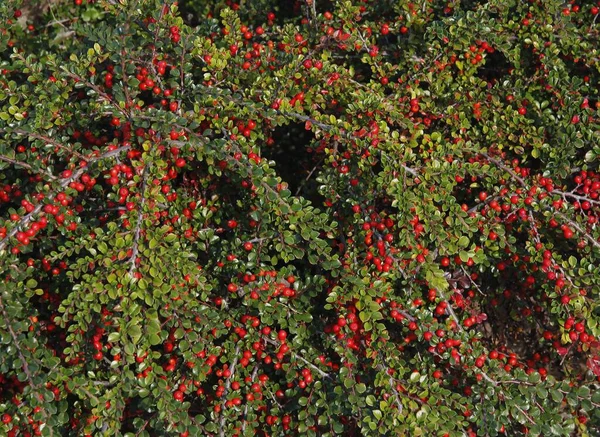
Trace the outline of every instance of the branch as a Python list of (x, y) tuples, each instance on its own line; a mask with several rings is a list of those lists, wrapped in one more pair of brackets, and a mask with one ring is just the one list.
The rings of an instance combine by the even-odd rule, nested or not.
[(98, 86), (94, 84), (88, 80), (76, 74), (69, 71), (63, 67), (62, 70), (67, 76), (85, 85), (90, 88), (94, 91), (108, 103), (113, 106), (116, 110), (128, 119), (132, 118), (131, 117), (130, 113), (124, 109), (119, 106), (113, 99), (110, 95), (105, 92)]
[(502, 169), (510, 174), (512, 178), (516, 180), (521, 185), (524, 187), (527, 187), (527, 185), (523, 178), (516, 174), (512, 169), (507, 166), (501, 161), (497, 159), (492, 157), (489, 154), (485, 153), (480, 154), (492, 162)]
[(559, 211), (554, 212), (563, 220), (582, 234), (583, 237), (595, 246), (600, 249), (600, 242), (597, 240), (585, 230), (576, 222), (572, 220), (565, 215)]
[[(249, 402), (246, 402), (245, 405), (243, 415), (241, 433), (243, 435), (246, 428), (247, 423), (246, 418), (248, 412)], [(259, 365), (255, 365), (251, 377), (251, 382), (254, 382), (255, 379), (259, 369)]]
[(139, 241), (143, 220), (143, 211), (146, 201), (145, 193), (146, 189), (147, 177), (148, 173), (146, 167), (144, 167), (142, 177), (141, 197), (134, 237), (132, 249), (132, 254), (129, 260), (130, 265), (129, 274), (132, 278), (136, 265), (137, 257), (139, 250)]
[(88, 158), (76, 151), (75, 151), (61, 143), (48, 136), (18, 128), (13, 130), (13, 132), (18, 134), (27, 136), (44, 142), (50, 144), (63, 150), (77, 157), (82, 160), (88, 161)]
[(230, 389), (232, 379), (234, 377), (239, 355), (240, 350), (240, 346), (237, 344), (234, 354), (235, 356), (232, 362), (230, 369), (230, 375), (227, 379), (225, 383), (225, 389), (223, 395), (224, 399), (222, 403), (222, 407), (221, 416), (219, 420), (219, 433), (221, 437), (225, 437), (225, 416), (224, 412), (226, 401), (226, 397)]
[(400, 400), (400, 393), (396, 390), (395, 385), (395, 381), (393, 377), (389, 373), (389, 368), (385, 365), (380, 364), (378, 365), (377, 366), (378, 370), (385, 372), (389, 379), (390, 389), (393, 391), (395, 400), (398, 407), (399, 413), (403, 413), (403, 406)]
[(572, 198), (580, 202), (588, 201), (591, 204), (597, 205), (600, 205), (600, 201), (589, 198), (585, 196), (578, 195), (570, 192), (565, 192), (561, 190), (554, 189), (554, 190), (549, 193), (552, 194), (557, 194), (563, 197), (567, 197)]
[(55, 176), (47, 172), (42, 172), (35, 169), (30, 165), (24, 162), (19, 161), (3, 155), (0, 155), (0, 161), (2, 161), (10, 163), (14, 165), (22, 167), (33, 173), (40, 173), (46, 176), (52, 181), (58, 179)]
[[(294, 112), (279, 112), (279, 114), (285, 116), (293, 118), (304, 121), (308, 121), (314, 125), (318, 126), (318, 127), (327, 132), (329, 132), (334, 129), (334, 126), (324, 123), (318, 121), (310, 117)], [(415, 177), (419, 177), (419, 173), (414, 169), (402, 163), (399, 163), (405, 171), (411, 174)], [(348, 139), (357, 140), (362, 139), (350, 133), (345, 132), (341, 132), (342, 136), (346, 137)]]
[[(32, 212), (23, 217), (0, 242), (0, 255), (8, 244), (10, 238), (12, 238), (22, 227), (27, 225), (43, 208), (44, 204), (39, 203)], [(95, 158), (89, 159), (88, 164), (113, 157), (124, 151), (129, 150), (131, 146), (124, 146), (105, 153)], [(62, 190), (72, 182), (80, 178), (86, 171), (88, 167), (79, 168), (71, 177), (62, 180), (59, 186)], [(56, 192), (46, 195), (46, 200), (50, 201), (55, 197)]]
[[(583, 237), (595, 246), (600, 249), (600, 243), (584, 229), (575, 222), (559, 211), (555, 211), (556, 215), (576, 229)], [(509, 173), (513, 179), (517, 181), (520, 185), (529, 190), (529, 188), (526, 182), (511, 169), (505, 165), (505, 164), (498, 160), (489, 156), (489, 155), (484, 153), (482, 155), (499, 166), (501, 168)], [(553, 192), (560, 194), (570, 194), (554, 190)], [(570, 197), (577, 196), (572, 194), (571, 194)]]
[[(292, 351), (290, 351), (291, 355), (295, 358), (303, 362), (318, 373), (323, 377), (325, 378), (332, 379), (330, 375), (322, 370), (318, 367), (303, 357), (299, 355)], [(263, 337), (264, 340), (268, 343), (279, 347), (279, 343), (267, 337)]]

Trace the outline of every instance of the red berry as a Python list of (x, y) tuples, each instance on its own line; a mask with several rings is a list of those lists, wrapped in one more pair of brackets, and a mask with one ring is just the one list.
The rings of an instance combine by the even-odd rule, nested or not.
[(572, 238), (573, 236), (573, 232), (569, 227), (565, 227), (563, 230), (563, 236), (568, 239)]

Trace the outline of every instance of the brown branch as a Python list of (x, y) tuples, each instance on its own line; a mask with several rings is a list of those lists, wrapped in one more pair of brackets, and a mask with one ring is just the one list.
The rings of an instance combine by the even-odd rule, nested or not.
[[(8, 244), (10, 238), (11, 238), (24, 226), (31, 222), (36, 215), (40, 213), (44, 205), (43, 203), (39, 203), (32, 212), (23, 217), (0, 242), (0, 255)], [(124, 146), (105, 153), (88, 161), (88, 164), (113, 157), (124, 151), (129, 150), (131, 146)], [(80, 169), (73, 173), (71, 177), (63, 179), (59, 186), (59, 189), (63, 189), (69, 185), (72, 182), (80, 178), (87, 170), (87, 166)], [(45, 200), (50, 201), (55, 197), (56, 192), (47, 195)]]
[(600, 249), (600, 242), (597, 240), (585, 230), (577, 223), (559, 211), (554, 211), (560, 218), (566, 222), (580, 233), (581, 233), (583, 237), (595, 246)]
[(550, 192), (550, 194), (557, 194), (563, 197), (567, 197), (572, 198), (580, 202), (584, 202), (586, 201), (592, 204), (596, 205), (600, 205), (600, 201), (592, 199), (588, 197), (579, 195), (569, 192), (565, 192), (561, 190), (560, 190), (555, 189)]
[[(318, 367), (303, 357), (292, 351), (290, 351), (290, 352), (294, 358), (301, 361), (307, 365), (318, 373), (323, 377), (325, 378), (332, 379), (330, 375), (322, 370)], [(279, 347), (279, 343), (273, 340), (268, 337), (263, 337), (264, 340), (268, 343)]]
[[(247, 423), (246, 419), (248, 411), (249, 406), (249, 402), (246, 402), (244, 409), (242, 423), (241, 434), (243, 435), (246, 428)], [(255, 382), (254, 381), (258, 373), (259, 368), (258, 364), (256, 364), (251, 375), (251, 382)]]
[[(312, 118), (305, 115), (294, 112), (279, 112), (279, 114), (284, 116), (294, 118), (303, 121), (307, 121), (327, 132), (333, 131), (334, 126), (324, 123)], [(414, 169), (402, 163), (400, 163), (403, 169), (415, 177), (419, 177), (419, 173)], [(355, 140), (359, 140), (362, 139), (347, 132), (341, 132), (341, 135), (348, 139)]]
[(0, 155), (0, 161), (2, 161), (13, 164), (14, 165), (19, 166), (33, 173), (39, 173), (45, 175), (45, 176), (52, 181), (57, 179), (55, 176), (51, 174), (46, 172), (38, 171), (32, 167), (32, 166), (24, 162), (16, 160), (6, 156), (2, 155)]
[(527, 187), (527, 185), (523, 178), (516, 174), (512, 169), (507, 166), (501, 161), (497, 159), (492, 157), (489, 154), (485, 153), (480, 154), (483, 156), (511, 175), (511, 177), (524, 187)]
[(219, 434), (221, 437), (225, 437), (225, 411), (226, 397), (229, 391), (231, 386), (231, 382), (234, 377), (239, 355), (240, 349), (239, 343), (236, 347), (234, 354), (234, 358), (231, 364), (230, 371), (230, 375), (227, 379), (225, 383), (225, 390), (224, 388), (222, 407), (221, 416), (219, 420)]
[(137, 257), (139, 250), (139, 240), (141, 232), (143, 221), (143, 211), (146, 201), (145, 193), (146, 189), (147, 180), (148, 172), (146, 167), (144, 167), (142, 176), (141, 197), (134, 237), (132, 249), (132, 254), (129, 260), (130, 265), (129, 274), (132, 278), (136, 265)]
[(23, 129), (18, 128), (13, 130), (13, 132), (21, 135), (25, 135), (32, 138), (45, 142), (61, 149), (77, 157), (82, 160), (88, 161), (90, 159), (78, 152), (73, 150), (70, 148), (52, 138), (38, 133), (28, 131)]

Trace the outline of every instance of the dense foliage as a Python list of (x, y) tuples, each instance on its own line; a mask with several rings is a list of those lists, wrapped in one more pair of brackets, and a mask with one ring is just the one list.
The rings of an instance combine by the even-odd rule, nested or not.
[(600, 64), (599, 2), (550, 0), (439, 1), (435, 0), (250, 0), (242, 2), (149, 0), (4, 0), (0, 10), (0, 436), (102, 436), (330, 436), (597, 435), (600, 431), (600, 225)]

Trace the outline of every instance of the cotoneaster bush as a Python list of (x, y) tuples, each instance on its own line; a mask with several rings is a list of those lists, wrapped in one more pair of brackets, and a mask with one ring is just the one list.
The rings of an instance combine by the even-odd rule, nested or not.
[(600, 202), (599, 3), (588, 1), (323, 1), (192, 1), (150, 0), (25, 2), (9, 0), (0, 3), (0, 434), (8, 436), (181, 436), (504, 436), (592, 436), (600, 433), (600, 309)]

